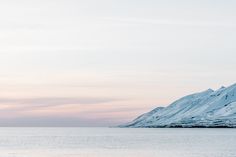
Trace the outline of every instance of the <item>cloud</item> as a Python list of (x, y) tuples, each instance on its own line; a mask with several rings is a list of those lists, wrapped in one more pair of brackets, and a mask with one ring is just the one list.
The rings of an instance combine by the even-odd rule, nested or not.
[[(107, 103), (116, 101), (120, 101), (123, 99), (109, 98), (104, 98), (86, 97), (82, 97), (78, 98), (72, 97), (41, 97), (37, 98), (0, 98), (0, 104), (9, 105), (18, 105), (18, 107), (23, 108), (33, 108), (48, 107), (61, 106), (71, 104), (75, 105), (78, 104), (78, 105), (85, 104), (83, 105), (92, 104), (96, 104)], [(19, 106), (20, 105), (22, 106)]]
[(187, 20), (183, 20), (165, 19), (155, 19), (137, 18), (133, 17), (129, 18), (120, 18), (108, 17), (104, 17), (106, 18), (101, 18), (104, 20), (117, 22), (122, 23), (126, 23), (126, 24), (130, 23), (139, 24), (146, 24), (163, 25), (181, 26), (190, 26), (207, 27), (236, 27), (236, 23), (231, 21), (226, 21), (228, 22), (222, 21), (212, 21), (204, 20), (206, 21)]

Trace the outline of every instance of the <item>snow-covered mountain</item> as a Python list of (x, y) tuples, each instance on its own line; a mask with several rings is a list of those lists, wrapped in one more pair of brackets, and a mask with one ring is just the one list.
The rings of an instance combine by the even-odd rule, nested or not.
[(232, 127), (236, 128), (236, 84), (226, 88), (222, 87), (215, 91), (211, 89), (198, 93), (186, 96), (174, 102), (166, 107), (159, 107), (151, 111), (140, 116), (131, 122), (123, 125), (120, 127)]

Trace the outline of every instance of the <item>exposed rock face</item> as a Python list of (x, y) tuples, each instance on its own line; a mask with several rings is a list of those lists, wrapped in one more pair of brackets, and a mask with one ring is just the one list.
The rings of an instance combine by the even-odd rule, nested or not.
[(198, 93), (186, 96), (174, 102), (166, 107), (159, 107), (151, 111), (140, 116), (133, 121), (126, 124), (120, 126), (123, 127), (229, 127), (236, 128), (236, 84), (226, 88), (222, 87), (215, 91), (211, 89)]

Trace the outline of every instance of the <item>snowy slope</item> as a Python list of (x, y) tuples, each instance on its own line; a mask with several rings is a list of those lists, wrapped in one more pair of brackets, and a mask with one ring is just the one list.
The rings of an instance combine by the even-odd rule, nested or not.
[(166, 107), (159, 107), (151, 111), (140, 116), (131, 122), (121, 126), (122, 127), (236, 127), (236, 84), (235, 84), (227, 88), (223, 87), (215, 91), (211, 89), (198, 93), (186, 96), (174, 102)]

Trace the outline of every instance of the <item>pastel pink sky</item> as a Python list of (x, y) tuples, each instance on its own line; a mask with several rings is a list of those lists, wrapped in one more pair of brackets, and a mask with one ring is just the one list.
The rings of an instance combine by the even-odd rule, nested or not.
[(185, 95), (211, 88), (215, 89), (235, 83), (236, 53), (236, 10), (235, 12), (236, 2), (232, 0), (227, 1), (201, 0), (162, 1), (154, 0), (147, 1), (135, 0), (102, 0), (98, 1), (94, 0), (22, 0), (21, 2), (13, 0), (1, 0), (0, 5), (0, 84), (0, 126), (113, 126), (130, 121), (141, 114), (159, 106), (166, 106), (177, 99)]

